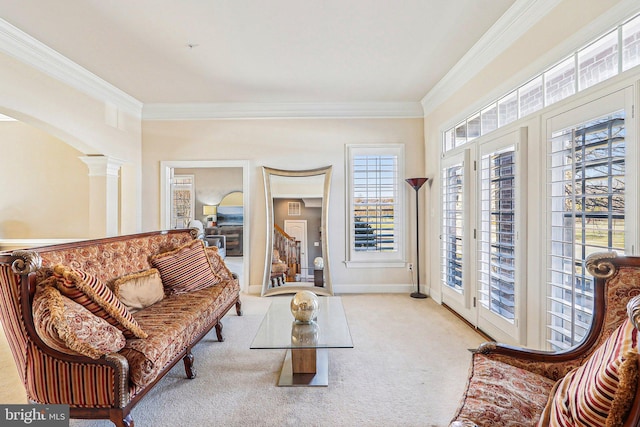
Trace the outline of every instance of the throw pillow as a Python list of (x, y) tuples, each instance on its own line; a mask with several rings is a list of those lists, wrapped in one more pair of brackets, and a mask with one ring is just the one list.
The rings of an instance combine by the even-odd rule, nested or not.
[(62, 295), (67, 297), (86, 308), (95, 315), (104, 319), (109, 323), (122, 331), (126, 337), (146, 338), (147, 334), (142, 329), (124, 305), (118, 299), (109, 288), (98, 279), (80, 270), (76, 270), (62, 265), (56, 265), (53, 270), (53, 274), (50, 278)]
[[(583, 365), (569, 372), (557, 385), (556, 391), (550, 402), (548, 426), (579, 427), (600, 427), (605, 426), (618, 390), (622, 388), (620, 373), (627, 357), (630, 353), (637, 354), (637, 331), (627, 318), (602, 345), (597, 349)], [(540, 421), (539, 426), (547, 425), (543, 417)]]
[(63, 353), (75, 355), (84, 355), (94, 359), (99, 359), (102, 355), (119, 351), (125, 346), (126, 341), (121, 331), (104, 320), (96, 316), (84, 307), (61, 295), (57, 289), (51, 286), (39, 286), (34, 297), (33, 306), (33, 313), (35, 328), (42, 341), (50, 347)]
[(122, 302), (132, 314), (155, 303), (164, 299), (164, 290), (159, 271), (154, 268), (144, 271), (124, 276), (117, 279), (112, 283), (112, 289), (117, 298)]
[(151, 264), (159, 270), (164, 287), (167, 294), (177, 294), (190, 292), (212, 286), (218, 283), (222, 280), (219, 275), (215, 274), (211, 262), (207, 256), (203, 241), (199, 240), (195, 240), (172, 251), (167, 252), (155, 255), (151, 257)]
[(216, 247), (208, 247), (204, 249), (212, 265), (214, 272), (220, 277), (222, 281), (228, 281), (234, 279), (233, 274), (228, 268), (222, 257), (220, 256), (218, 251)]
[(636, 350), (625, 353), (624, 360), (621, 365), (619, 371), (620, 382), (613, 401), (606, 423), (605, 427), (622, 427), (631, 408), (637, 391), (639, 370), (638, 365), (638, 354)]

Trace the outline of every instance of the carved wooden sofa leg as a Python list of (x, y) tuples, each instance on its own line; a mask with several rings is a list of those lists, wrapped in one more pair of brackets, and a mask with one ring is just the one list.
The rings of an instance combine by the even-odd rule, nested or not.
[(236, 312), (238, 316), (242, 316), (243, 315), (242, 310), (242, 304), (240, 300), (238, 299), (235, 305), (236, 309)]
[(224, 338), (222, 334), (223, 325), (222, 324), (219, 320), (218, 322), (215, 326), (216, 333), (218, 341), (220, 342), (224, 342)]
[(134, 427), (134, 421), (129, 413), (124, 417), (123, 417), (122, 411), (116, 411), (111, 413), (110, 417), (110, 421), (113, 422), (116, 427)]
[(184, 357), (183, 359), (186, 375), (188, 379), (194, 379), (196, 376), (196, 369), (194, 365), (194, 357), (190, 350)]

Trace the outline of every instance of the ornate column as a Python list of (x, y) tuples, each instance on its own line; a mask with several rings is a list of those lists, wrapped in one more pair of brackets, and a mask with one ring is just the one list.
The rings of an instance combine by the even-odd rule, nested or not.
[(101, 155), (80, 156), (80, 158), (89, 168), (90, 185), (89, 204), (90, 202), (89, 213), (90, 217), (89, 224), (89, 229), (90, 237), (96, 238), (117, 235), (119, 232), (119, 172), (123, 162), (116, 159)]

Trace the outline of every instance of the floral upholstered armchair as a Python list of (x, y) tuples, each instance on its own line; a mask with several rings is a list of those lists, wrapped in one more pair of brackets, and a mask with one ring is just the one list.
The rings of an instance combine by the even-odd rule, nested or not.
[(492, 342), (482, 344), (473, 354), (467, 387), (449, 427), (495, 426), (512, 427), (539, 426), (640, 427), (640, 395), (638, 391), (639, 353), (638, 332), (640, 321), (640, 257), (618, 257), (615, 253), (593, 254), (587, 261), (587, 269), (595, 278), (593, 322), (587, 335), (579, 345), (565, 351), (549, 352), (530, 350)]

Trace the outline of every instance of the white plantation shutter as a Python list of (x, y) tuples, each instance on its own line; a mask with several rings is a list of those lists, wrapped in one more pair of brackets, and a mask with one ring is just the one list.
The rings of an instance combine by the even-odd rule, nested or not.
[(609, 250), (625, 251), (625, 165), (626, 147), (624, 110), (552, 132), (549, 142), (549, 190), (548, 203), (550, 214), (550, 230), (548, 270), (548, 306), (547, 339), (551, 348), (557, 350), (566, 349), (580, 342), (590, 327), (593, 313), (594, 284), (591, 275), (586, 271), (585, 260), (591, 253)]
[(480, 201), (481, 211), (479, 245), (479, 293), (480, 301), (486, 309), (512, 322), (515, 317), (516, 246), (516, 179), (515, 146), (510, 147), (484, 155), (481, 159), (481, 188)]
[(397, 197), (399, 180), (397, 174), (397, 156), (359, 155), (354, 157), (353, 197), (354, 213), (354, 239), (356, 251), (373, 251), (377, 252), (397, 250), (397, 244), (395, 224), (395, 212), (397, 208)]
[(404, 230), (402, 226), (404, 215), (404, 188), (400, 186), (404, 183), (403, 170), (403, 146), (396, 144), (391, 145), (369, 146), (352, 145), (347, 147), (349, 162), (348, 174), (349, 184), (348, 199), (349, 207), (349, 247), (350, 261), (385, 262), (404, 261)]
[(463, 162), (442, 168), (442, 220), (441, 249), (442, 283), (447, 286), (459, 292), (463, 292), (463, 248), (464, 202), (463, 198), (464, 184), (464, 169)]

